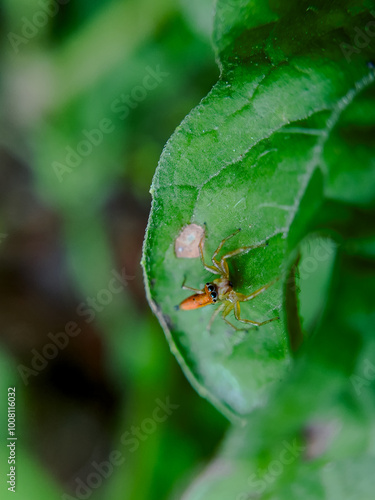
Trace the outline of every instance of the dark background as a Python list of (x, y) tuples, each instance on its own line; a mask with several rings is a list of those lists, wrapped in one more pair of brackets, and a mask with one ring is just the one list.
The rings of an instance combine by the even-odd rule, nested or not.
[[(151, 202), (149, 188), (163, 146), (185, 115), (208, 93), (219, 76), (211, 43), (213, 1), (183, 0), (63, 0), (6, 0), (1, 3), (1, 76), (0, 215), (0, 315), (1, 335), (0, 366), (1, 498), (8, 493), (4, 480), (7, 470), (7, 387), (16, 387), (17, 496), (23, 500), (63, 498), (124, 499), (131, 500), (177, 498), (214, 453), (228, 423), (193, 391), (169, 350), (164, 334), (146, 302), (140, 263), (142, 244)], [(167, 414), (155, 409), (169, 399), (176, 407)], [(111, 281), (117, 273), (125, 275), (124, 281)]]

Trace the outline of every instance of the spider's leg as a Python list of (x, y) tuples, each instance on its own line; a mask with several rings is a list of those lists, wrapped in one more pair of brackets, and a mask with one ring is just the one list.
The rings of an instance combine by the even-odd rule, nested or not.
[(238, 321), (246, 324), (250, 324), (256, 326), (261, 326), (278, 319), (280, 319), (279, 317), (275, 317), (268, 320), (262, 322), (258, 322), (246, 319), (242, 319), (240, 316), (240, 303), (236, 301), (234, 308), (234, 312), (235, 316)]
[(227, 271), (228, 275), (229, 274), (228, 267), (226, 260), (229, 258), (233, 257), (240, 254), (245, 253), (253, 249), (254, 249), (267, 246), (267, 244), (263, 243), (259, 244), (249, 246), (241, 247), (230, 252), (229, 252), (223, 256), (222, 257), (219, 264), (222, 269)]
[(200, 289), (198, 289), (191, 287), (183, 285), (182, 284), (182, 289), (186, 290), (190, 290), (196, 292), (194, 293), (203, 294), (206, 293)]
[(189, 290), (194, 292), (198, 294), (204, 294), (205, 292), (199, 289), (198, 289), (191, 287), (183, 285), (182, 284), (182, 289), (187, 290)]
[(224, 310), (225, 305), (223, 302), (214, 312), (211, 317), (209, 322), (207, 326), (207, 330), (210, 332), (211, 331), (211, 327), (215, 319), (220, 312)]
[(185, 285), (186, 280), (186, 276), (181, 287), (182, 289), (186, 290), (190, 290), (196, 292), (194, 293), (198, 293), (202, 294), (205, 293), (204, 290), (198, 289), (191, 287)]
[(265, 291), (276, 282), (278, 281), (279, 277), (269, 283), (265, 285), (257, 290), (248, 295), (238, 294), (240, 302), (241, 301), (247, 301), (251, 300)]
[(231, 238), (237, 234), (242, 230), (240, 229), (239, 229), (233, 233), (222, 240), (217, 248), (214, 253), (212, 257), (212, 261), (214, 264), (219, 266), (220, 264), (216, 259), (216, 257), (222, 248), (226, 241), (227, 241)]
[(241, 329), (232, 324), (230, 321), (225, 318), (223, 318), (226, 323), (231, 326), (234, 330), (238, 331), (241, 330)]
[(201, 260), (203, 267), (208, 271), (214, 274), (218, 274), (219, 275), (221, 274), (221, 270), (219, 266), (214, 259), (212, 261), (214, 265), (214, 266), (207, 265), (204, 259), (203, 248), (204, 235), (203, 235), (200, 241), (198, 246)]
[(239, 229), (233, 233), (222, 240), (215, 251), (211, 259), (214, 267), (219, 270), (219, 274), (224, 278), (229, 279), (229, 270), (226, 262), (221, 259), (219, 262), (216, 258), (216, 257), (221, 250), (226, 241), (235, 236), (239, 231), (240, 233), (241, 229)]
[(226, 318), (227, 316), (233, 309), (235, 307), (233, 303), (228, 301), (228, 303), (225, 308), (223, 312), (222, 317), (227, 324), (237, 331), (237, 330), (240, 330), (234, 325)]

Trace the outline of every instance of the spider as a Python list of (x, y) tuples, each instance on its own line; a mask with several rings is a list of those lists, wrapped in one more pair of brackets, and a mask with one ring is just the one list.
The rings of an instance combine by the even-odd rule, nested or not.
[(277, 281), (278, 278), (248, 295), (237, 292), (233, 289), (233, 285), (230, 279), (227, 259), (265, 245), (264, 243), (251, 246), (241, 247), (222, 256), (220, 260), (216, 258), (226, 241), (236, 235), (242, 229), (238, 229), (237, 231), (223, 239), (212, 256), (212, 266), (205, 263), (203, 252), (203, 248), (204, 234), (199, 243), (199, 250), (200, 258), (204, 268), (211, 273), (221, 276), (211, 282), (207, 282), (202, 290), (185, 286), (185, 280), (181, 288), (196, 292), (184, 300), (175, 309), (187, 310), (191, 310), (203, 307), (219, 302), (220, 304), (213, 314), (206, 329), (210, 330), (213, 322), (218, 314), (222, 312), (222, 317), (230, 326), (236, 330), (242, 330), (231, 323), (227, 318), (228, 315), (233, 309), (235, 318), (239, 322), (256, 326), (261, 326), (280, 318), (276, 317), (260, 322), (241, 318), (240, 313), (240, 302), (245, 302), (250, 300), (261, 294)]

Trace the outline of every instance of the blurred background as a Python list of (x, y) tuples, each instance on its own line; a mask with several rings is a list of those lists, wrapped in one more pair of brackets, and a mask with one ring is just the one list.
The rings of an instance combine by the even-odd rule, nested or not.
[(195, 393), (183, 375), (146, 301), (140, 264), (142, 244), (151, 202), (149, 187), (164, 144), (187, 113), (209, 92), (219, 75), (211, 42), (214, 1), (210, 0), (2, 0), (0, 18), (2, 36), (0, 81), (1, 115), (0, 176), (0, 444), (1, 498), (11, 495), (4, 480), (9, 470), (7, 440), (7, 387), (16, 387), (16, 494), (21, 500), (71, 498), (146, 500), (179, 498), (189, 483), (212, 457), (228, 425), (222, 416)]

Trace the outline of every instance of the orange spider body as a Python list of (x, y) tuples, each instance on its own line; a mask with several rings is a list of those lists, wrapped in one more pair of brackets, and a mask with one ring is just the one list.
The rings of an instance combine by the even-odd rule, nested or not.
[(210, 283), (206, 283), (204, 289), (190, 296), (183, 301), (179, 304), (179, 309), (184, 310), (191, 310), (206, 306), (210, 304), (213, 304), (224, 299), (233, 288), (232, 283), (228, 280), (217, 279)]
[(218, 261), (216, 257), (226, 241), (238, 233), (240, 229), (236, 232), (222, 240), (212, 257), (212, 265), (207, 265), (204, 260), (203, 251), (203, 236), (199, 244), (200, 257), (204, 268), (214, 274), (220, 275), (220, 278), (215, 279), (211, 282), (206, 283), (204, 288), (201, 290), (182, 285), (182, 289), (193, 290), (195, 293), (184, 300), (175, 308), (183, 310), (194, 310), (217, 302), (221, 303), (215, 311), (208, 325), (209, 330), (213, 321), (220, 311), (224, 320), (232, 327), (237, 330), (239, 329), (226, 319), (230, 311), (234, 311), (235, 318), (240, 322), (258, 326), (263, 325), (279, 318), (277, 317), (261, 322), (240, 318), (240, 302), (251, 300), (271, 286), (276, 280), (268, 284), (248, 295), (241, 294), (235, 291), (229, 277), (229, 269), (226, 259), (246, 252), (252, 249), (266, 245), (263, 244), (238, 248), (226, 254)]

